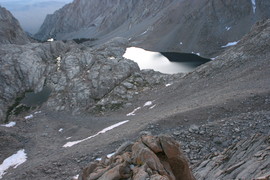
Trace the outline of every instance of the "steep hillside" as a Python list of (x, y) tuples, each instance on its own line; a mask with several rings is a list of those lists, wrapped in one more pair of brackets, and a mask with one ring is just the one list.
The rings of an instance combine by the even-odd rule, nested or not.
[(127, 1), (123, 0), (113, 0), (115, 1), (103, 0), (98, 1), (90, 0), (76, 0), (72, 3), (67, 5), (53, 14), (48, 15), (40, 30), (34, 37), (44, 40), (51, 37), (58, 39), (90, 38), (97, 41), (91, 43), (91, 45), (101, 43), (116, 36), (120, 36), (129, 38), (133, 45), (156, 51), (166, 51), (189, 52), (199, 53), (203, 56), (211, 58), (223, 51), (223, 46), (230, 42), (238, 41), (242, 36), (248, 32), (253, 24), (259, 20), (270, 17), (270, 2), (266, 0), (255, 1), (245, 0), (228, 1), (220, 0), (162, 0), (154, 1), (132, 0)]
[(30, 41), (26, 34), (22, 29), (17, 19), (15, 19), (11, 13), (7, 10), (4, 8), (0, 6), (0, 44), (25, 44), (30, 42)]

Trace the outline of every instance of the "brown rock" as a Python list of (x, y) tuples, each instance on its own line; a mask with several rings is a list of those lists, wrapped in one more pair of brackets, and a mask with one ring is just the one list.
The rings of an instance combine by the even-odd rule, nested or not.
[(148, 135), (143, 135), (141, 139), (133, 144), (131, 148), (126, 149), (126, 151), (117, 151), (118, 153), (109, 159), (105, 157), (99, 162), (90, 164), (89, 167), (84, 169), (81, 176), (83, 177), (79, 180), (117, 180), (121, 179), (138, 180), (143, 180), (147, 179), (154, 180), (193, 180), (194, 178), (188, 166), (188, 161), (184, 156), (180, 148), (180, 145), (175, 141), (172, 138), (163, 136), (157, 137), (152, 136)]
[(169, 180), (169, 178), (167, 178), (167, 177), (156, 174), (154, 176), (153, 174), (150, 178), (150, 180)]
[(132, 157), (134, 160), (134, 164), (138, 165), (142, 165), (147, 164), (149, 168), (153, 170), (153, 171), (157, 171), (159, 174), (163, 175), (167, 175), (167, 174), (163, 166), (159, 160), (159, 159), (154, 152), (153, 153), (150, 149), (140, 142), (138, 142), (134, 144), (132, 148)]
[(152, 136), (148, 135), (145, 135), (141, 137), (142, 142), (148, 147), (155, 153), (163, 152), (162, 151), (162, 149), (160, 145), (159, 138), (157, 137)]
[(191, 180), (195, 179), (191, 172), (189, 168), (188, 162), (182, 151), (181, 152), (180, 144), (174, 140), (170, 137), (164, 136), (160, 136), (159, 138), (164, 152), (166, 156), (168, 162), (173, 172), (173, 173), (177, 180)]

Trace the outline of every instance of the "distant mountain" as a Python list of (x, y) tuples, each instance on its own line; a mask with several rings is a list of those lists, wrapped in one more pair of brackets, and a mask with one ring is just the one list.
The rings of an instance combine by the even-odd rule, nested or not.
[(11, 13), (7, 10), (4, 8), (0, 6), (0, 44), (25, 44), (30, 42), (30, 40), (27, 35), (22, 29), (17, 19), (15, 19)]
[(73, 0), (42, 0), (36, 1), (30, 0), (24, 1), (26, 0), (9, 0), (11, 1), (0, 2), (1, 5), (9, 10), (19, 21), (23, 29), (28, 32), (32, 34), (36, 33), (42, 24), (47, 14), (53, 13), (53, 12), (62, 7), (66, 4), (72, 1)]
[(133, 45), (139, 46), (151, 50), (159, 51), (194, 52), (206, 57), (215, 57), (218, 53), (224, 49), (223, 46), (230, 42), (238, 41), (242, 36), (248, 32), (253, 24), (259, 20), (270, 17), (270, 0), (253, 1), (249, 0), (165, 0), (146, 1), (142, 0), (76, 0), (74, 2), (65, 6), (51, 15), (47, 16), (39, 31), (34, 37), (43, 40), (52, 37), (59, 39), (64, 39), (87, 38), (98, 39), (95, 43), (103, 42), (113, 37), (118, 36), (129, 38)]

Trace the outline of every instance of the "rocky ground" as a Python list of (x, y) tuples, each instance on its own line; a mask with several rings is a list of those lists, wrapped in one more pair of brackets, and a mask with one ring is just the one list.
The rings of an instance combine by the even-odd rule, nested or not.
[[(91, 50), (81, 46), (75, 50), (69, 47), (79, 47), (72, 44), (65, 44), (58, 42), (43, 45), (37, 44), (26, 46), (13, 46), (16, 52), (15, 54), (2, 56), (0, 63), (6, 63), (2, 70), (1, 79), (10, 78), (18, 83), (14, 87), (9, 81), (5, 80), (6, 86), (0, 86), (1, 94), (2, 117), (9, 105), (16, 97), (16, 91), (24, 92), (29, 89), (39, 91), (39, 87), (47, 83), (52, 85), (52, 94), (47, 103), (42, 106), (22, 113), (18, 116), (9, 115), (9, 121), (15, 121), (16, 125), (12, 127), (0, 126), (0, 146), (1, 151), (0, 158), (1, 162), (6, 158), (23, 148), (27, 155), (27, 161), (16, 168), (10, 168), (2, 179), (70, 179), (81, 173), (81, 169), (95, 159), (113, 152), (125, 141), (137, 139), (140, 134), (168, 134), (180, 141), (186, 154), (189, 158), (194, 173), (198, 179), (218, 179), (216, 171), (225, 170), (221, 168), (211, 168), (213, 172), (207, 170), (201, 163), (208, 154), (222, 158), (220, 153), (231, 145), (246, 139), (246, 142), (253, 143), (249, 140), (255, 134), (262, 134), (262, 140), (269, 135), (270, 107), (270, 66), (269, 62), (270, 36), (270, 20), (256, 24), (251, 33), (247, 35), (235, 46), (227, 50), (216, 59), (199, 67), (191, 73), (175, 75), (171, 77), (150, 71), (139, 71), (134, 63), (116, 56), (111, 56), (111, 52), (122, 52), (121, 48), (101, 47)], [(84, 109), (82, 98), (77, 96), (81, 87), (85, 90), (95, 84), (88, 76), (84, 82), (73, 80), (96, 72), (99, 79), (94, 90), (89, 92), (90, 101), (96, 88), (100, 88), (103, 94), (97, 99), (93, 99), (93, 104)], [(131, 75), (125, 71), (110, 83), (103, 73), (110, 72), (106, 62), (114, 65), (120, 62), (134, 70)], [(262, 162), (267, 162), (260, 167), (261, 171), (255, 170), (249, 173), (249, 178), (255, 178), (268, 173), (269, 159), (269, 150), (265, 149), (266, 155)], [(109, 108), (104, 103), (97, 112), (96, 108), (107, 98), (115, 98), (122, 101), (119, 109)], [(225, 168), (227, 174), (233, 179), (238, 178), (236, 173), (227, 173), (245, 167), (254, 167), (244, 163), (239, 165), (232, 169), (228, 168), (237, 164), (233, 160)], [(38, 69), (30, 68), (21, 63), (22, 56), (19, 56), (20, 52), (26, 52), (29, 61), (40, 65)], [(95, 61), (92, 71), (88, 73), (85, 66), (76, 65), (76, 63), (87, 64), (92, 62), (78, 60), (80, 56), (83, 59)], [(124, 88), (124, 92), (132, 93), (132, 98), (122, 98), (120, 91), (113, 92), (118, 88)], [(4, 68), (9, 66), (14, 65), (15, 77)], [(63, 61), (58, 72), (58, 62), (54, 63), (60, 54)], [(32, 72), (41, 72), (38, 77), (28, 78)], [(67, 142), (73, 142), (86, 139), (72, 146), (65, 146)], [(126, 122), (113, 129), (107, 128), (119, 122)], [(72, 111), (70, 104), (74, 102), (79, 111)], [(209, 167), (215, 166), (214, 160), (209, 156)], [(87, 53), (98, 56), (94, 58), (85, 58)], [(269, 141), (263, 141), (258, 145), (269, 146)], [(1, 52), (11, 51), (2, 45)], [(256, 154), (258, 149), (251, 147), (251, 153)], [(54, 82), (53, 78), (56, 73), (60, 74)], [(111, 72), (110, 77), (120, 72)], [(61, 101), (65, 95), (68, 101)], [(112, 89), (104, 89), (108, 84)], [(75, 64), (69, 64), (71, 58)], [(64, 77), (68, 81), (63, 81), (60, 77)], [(140, 77), (143, 84), (138, 84)], [(208, 171), (209, 177), (203, 175)], [(4, 61), (5, 58), (13, 61)], [(45, 83), (40, 86), (40, 82)]]

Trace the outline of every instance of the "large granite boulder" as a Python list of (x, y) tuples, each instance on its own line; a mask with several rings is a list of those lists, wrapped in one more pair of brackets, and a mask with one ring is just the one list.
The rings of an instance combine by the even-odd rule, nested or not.
[(143, 135), (137, 142), (133, 143), (126, 143), (121, 146), (112, 157), (108, 158), (109, 157), (105, 156), (99, 161), (93, 162), (83, 170), (79, 177), (80, 180), (117, 180), (119, 179), (142, 180), (148, 179), (153, 180), (194, 180), (194, 178), (189, 167), (188, 161), (184, 155), (180, 147), (179, 143), (174, 140), (170, 137), (166, 136), (159, 136)]

